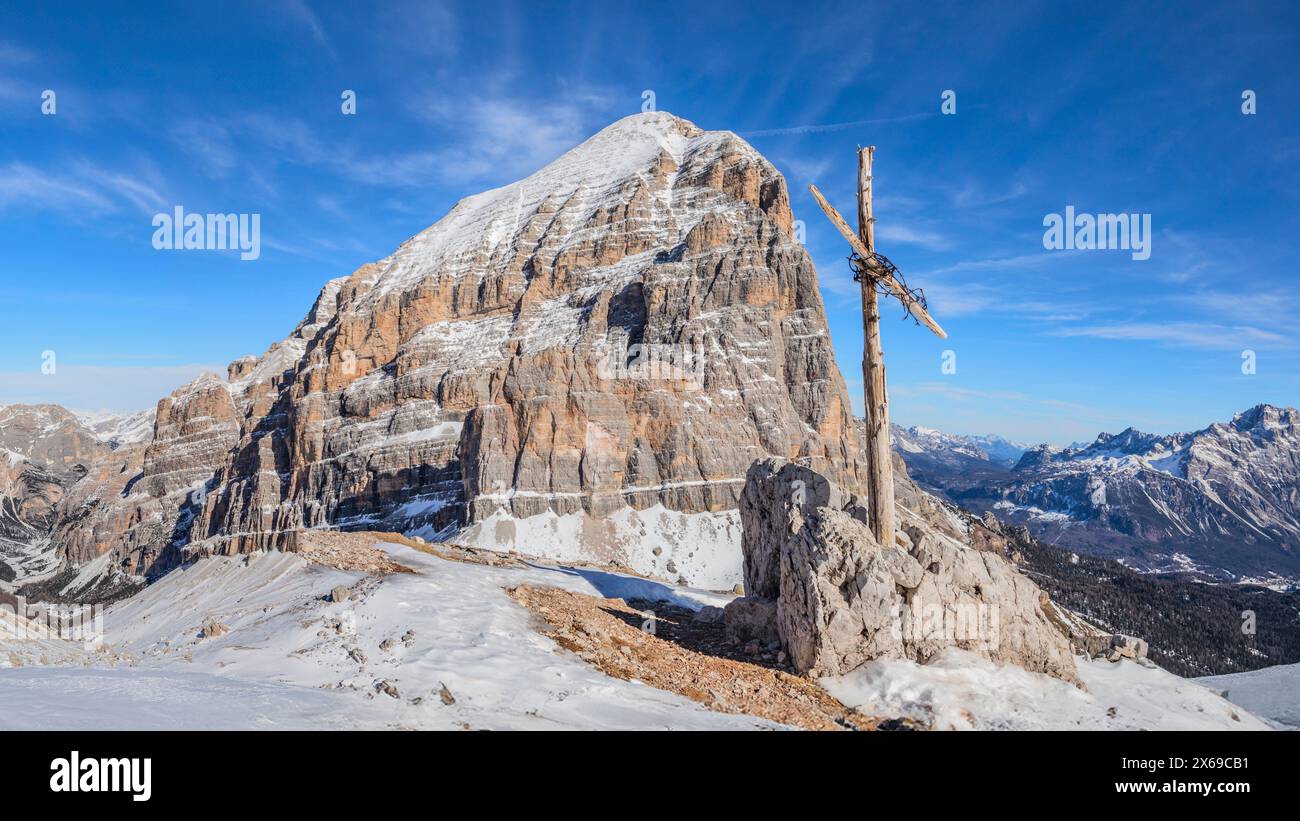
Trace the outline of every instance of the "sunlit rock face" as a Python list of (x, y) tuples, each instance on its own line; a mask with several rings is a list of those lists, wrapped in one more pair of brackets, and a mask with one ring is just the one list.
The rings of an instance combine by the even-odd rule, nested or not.
[[(804, 460), (849, 486), (860, 486), (863, 461), (843, 379), (836, 368), (813, 263), (794, 236), (786, 182), (773, 166), (734, 133), (705, 131), (665, 112), (621, 119), (523, 181), (467, 198), (391, 255), (327, 285), (298, 329), (263, 356), (232, 362), (227, 380), (202, 380), (160, 404), (156, 434), (131, 492), (138, 495), (133, 532), (149, 520), (154, 539), (225, 553), (294, 545), (296, 531), (324, 526), (397, 530), (539, 555), (619, 563), (650, 575), (727, 588), (741, 577), (737, 502), (749, 464), (768, 455)], [(118, 548), (140, 556), (144, 542), (127, 532)]]

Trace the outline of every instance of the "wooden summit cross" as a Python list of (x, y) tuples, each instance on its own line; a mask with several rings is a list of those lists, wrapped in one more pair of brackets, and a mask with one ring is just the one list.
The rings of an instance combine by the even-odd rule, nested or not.
[(895, 546), (895, 518), (887, 390), (879, 325), (878, 293), (882, 290), (900, 300), (908, 312), (942, 339), (948, 335), (928, 314), (923, 300), (898, 281), (898, 269), (886, 258), (874, 251), (874, 218), (872, 214), (872, 163), (874, 145), (858, 150), (858, 234), (854, 234), (844, 219), (826, 200), (814, 184), (810, 189), (821, 208), (849, 243), (854, 252), (850, 262), (861, 285), (864, 329), (864, 356), (863, 363), (870, 522), (875, 537), (882, 546)]

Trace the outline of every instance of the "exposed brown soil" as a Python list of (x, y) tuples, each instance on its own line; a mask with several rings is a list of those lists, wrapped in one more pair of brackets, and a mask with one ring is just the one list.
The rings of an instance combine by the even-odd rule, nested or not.
[(796, 727), (816, 730), (859, 729), (864, 730), (915, 728), (913, 723), (868, 716), (846, 707), (810, 680), (770, 666), (739, 658), (745, 651), (726, 644), (720, 623), (687, 622), (689, 612), (655, 602), (654, 634), (648, 632), (647, 616), (621, 599), (604, 599), (557, 589), (520, 585), (506, 592), (535, 615), (535, 628), (606, 674), (624, 680), (634, 680), (690, 698), (717, 712), (749, 715)]
[[(797, 675), (784, 652), (774, 645), (763, 645), (756, 641), (744, 643), (727, 638), (723, 621), (700, 621), (694, 611), (663, 601), (631, 599), (626, 603), (641, 614), (654, 614), (654, 635), (691, 651), (714, 657), (735, 660)], [(645, 616), (639, 614), (631, 624), (638, 626), (645, 621)], [(626, 614), (614, 614), (628, 620)]]
[(443, 543), (429, 542), (392, 532), (304, 530), (297, 535), (296, 549), (309, 561), (339, 569), (356, 570), (379, 575), (415, 571), (395, 560), (380, 548), (376, 547), (376, 543), (396, 543), (446, 560), (497, 567), (515, 567), (523, 565), (515, 555)]
[[(411, 573), (415, 571), (391, 558), (387, 553), (375, 546), (378, 534), (354, 532), (322, 531), (303, 531), (298, 536), (297, 543), (300, 554), (309, 561), (336, 569), (358, 571), (376, 575), (386, 575), (394, 573)], [(383, 541), (398, 541), (390, 534), (383, 534)]]

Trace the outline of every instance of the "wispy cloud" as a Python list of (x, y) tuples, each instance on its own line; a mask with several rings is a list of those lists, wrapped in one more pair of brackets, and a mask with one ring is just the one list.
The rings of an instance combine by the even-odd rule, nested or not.
[(444, 130), (451, 139), (450, 148), (392, 156), (354, 158), (347, 166), (350, 177), (377, 180), (393, 185), (420, 185), (431, 178), (455, 183), (490, 176), (519, 176), (536, 170), (589, 136), (591, 112), (608, 102), (599, 92), (588, 91), (584, 100), (546, 104), (536, 100), (507, 97), (477, 97), (454, 99), (431, 95), (418, 100), (411, 109), (416, 116)]
[(226, 177), (239, 164), (239, 156), (228, 131), (221, 123), (209, 118), (185, 120), (173, 126), (167, 135), (180, 150), (199, 161), (197, 168), (207, 176), (217, 179)]
[(142, 213), (153, 214), (166, 207), (170, 202), (158, 189), (159, 181), (147, 182), (137, 177), (123, 172), (104, 169), (97, 165), (84, 161), (79, 161), (76, 165), (76, 170), (79, 176), (120, 200), (124, 201)]
[(12, 163), (0, 169), (0, 209), (15, 207), (71, 213), (88, 212), (92, 214), (111, 213), (127, 206), (145, 213), (154, 213), (167, 203), (154, 184), (121, 171), (111, 171), (82, 159), (59, 164), (55, 170), (45, 170), (22, 163)]
[(1054, 335), (1069, 337), (1088, 337), (1108, 340), (1153, 342), (1185, 347), (1225, 350), (1239, 350), (1246, 346), (1273, 347), (1295, 344), (1293, 338), (1256, 327), (1245, 325), (1230, 325), (1181, 321), (1177, 322), (1118, 322), (1056, 329)]
[(824, 157), (809, 159), (782, 153), (768, 156), (792, 185), (803, 185), (809, 183), (815, 183), (826, 175), (833, 166), (831, 159)]
[(1059, 261), (1063, 258), (1080, 253), (1079, 251), (1043, 251), (1011, 256), (965, 260), (925, 272), (927, 276), (976, 271), (985, 271), (1016, 270), (1035, 267)]
[(457, 17), (448, 4), (439, 0), (425, 0), (421, 2), (401, 4), (384, 8), (385, 41), (418, 54), (433, 57), (452, 57), (458, 52)]
[(52, 174), (23, 163), (11, 163), (0, 170), (0, 208), (19, 206), (27, 209), (68, 211), (82, 209), (101, 213), (113, 210), (114, 206), (110, 199), (92, 186), (62, 175)]
[(309, 32), (313, 40), (327, 52), (331, 58), (337, 59), (337, 53), (319, 18), (307, 3), (303, 0), (285, 0), (281, 6), (282, 10), (295, 22)]
[(891, 392), (909, 396), (926, 395), (936, 395), (954, 399), (986, 399), (1022, 402), (1031, 402), (1045, 404), (1055, 408), (1070, 407), (1081, 410), (1083, 406), (1052, 399), (1037, 399), (1025, 393), (1017, 391), (1001, 391), (970, 388), (938, 382), (921, 382), (908, 385), (900, 385), (895, 388), (891, 388)]
[[(593, 113), (608, 105), (608, 96), (590, 88), (568, 89), (560, 102), (486, 94), (464, 97), (428, 94), (410, 103), (408, 113), (424, 126), (438, 131), (437, 149), (381, 150), (327, 139), (307, 121), (278, 113), (258, 112), (240, 114), (220, 122), (208, 117), (181, 121), (168, 132), (172, 142), (196, 160), (205, 175), (215, 179), (229, 178), (237, 168), (252, 174), (251, 157), (275, 157), (278, 163), (319, 167), (351, 182), (380, 187), (404, 188), (443, 183), (459, 185), (474, 181), (511, 179), (533, 172), (587, 137), (598, 118)], [(256, 168), (267, 170), (264, 162)]]
[(1030, 191), (1029, 186), (1021, 181), (1012, 181), (1006, 188), (991, 188), (968, 180), (961, 188), (948, 188), (948, 194), (951, 204), (958, 208), (970, 208), (985, 207), (1008, 202), (1021, 198)]
[(1165, 302), (1220, 320), (1227, 318), (1250, 324), (1261, 324), (1275, 327), (1292, 325), (1295, 315), (1300, 314), (1300, 294), (1293, 289), (1282, 289), (1251, 284), (1245, 284), (1234, 289), (1226, 290), (1213, 288), (1171, 289), (1162, 296)]
[(8, 41), (0, 41), (0, 64), (27, 64), (36, 61), (36, 52)]
[(1048, 442), (1063, 445), (1073, 440), (1090, 439), (1104, 429), (1121, 429), (1139, 421), (1157, 423), (1155, 419), (1136, 420), (1131, 412), (1114, 410), (1058, 398), (1017, 391), (973, 388), (944, 382), (928, 381), (890, 386), (891, 397), (898, 399), (895, 419), (904, 425), (919, 416), (923, 419), (942, 418), (947, 432), (996, 433), (1021, 442)]
[(893, 225), (879, 225), (876, 230), (876, 236), (877, 240), (920, 246), (932, 250), (943, 250), (950, 246), (945, 237), (937, 232), (914, 228), (903, 225), (891, 224)]

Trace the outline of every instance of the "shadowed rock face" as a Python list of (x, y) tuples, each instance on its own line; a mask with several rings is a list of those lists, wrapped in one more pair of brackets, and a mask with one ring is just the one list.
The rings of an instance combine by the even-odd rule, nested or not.
[[(876, 658), (905, 658), (924, 663), (945, 648), (953, 646), (1077, 683), (1078, 679), (1068, 639), (1049, 619), (1043, 608), (1047, 597), (996, 550), (981, 550), (925, 522), (914, 510), (901, 509), (903, 525), (896, 545), (879, 545), (867, 526), (867, 512), (861, 500), (811, 469), (779, 459), (766, 459), (750, 468), (741, 503), (746, 596), (727, 605), (728, 629), (741, 636), (779, 641), (797, 670), (815, 675), (840, 675)], [(755, 614), (766, 614), (768, 637), (758, 635), (764, 624)]]
[(162, 545), (185, 544), (224, 553), (293, 545), (298, 530), (326, 525), (396, 530), (535, 554), (618, 562), (652, 575), (729, 588), (739, 577), (737, 501), (748, 465), (766, 455), (806, 459), (850, 487), (860, 484), (860, 451), (843, 380), (835, 365), (813, 263), (794, 239), (786, 182), (752, 147), (730, 132), (707, 132), (665, 113), (648, 113), (620, 120), (524, 181), (462, 200), (444, 219), (404, 243), (393, 255), (328, 284), (296, 332), (262, 356), (232, 362), (228, 382), (201, 380), (160, 403), (156, 434), (122, 503), (129, 509), (117, 548), (138, 569), (157, 562)]
[[(107, 414), (79, 415), (56, 405), (12, 405), (0, 407), (0, 589), (16, 589), (57, 577), (65, 565), (92, 559), (112, 548), (124, 525), (117, 521), (100, 545), (93, 545), (95, 529), (81, 503), (98, 506), (102, 478), (110, 464), (120, 466), (133, 460), (137, 465), (144, 446), (137, 441), (147, 426), (147, 413), (126, 417)], [(61, 529), (77, 529), (78, 548), (70, 551), (59, 539)]]

